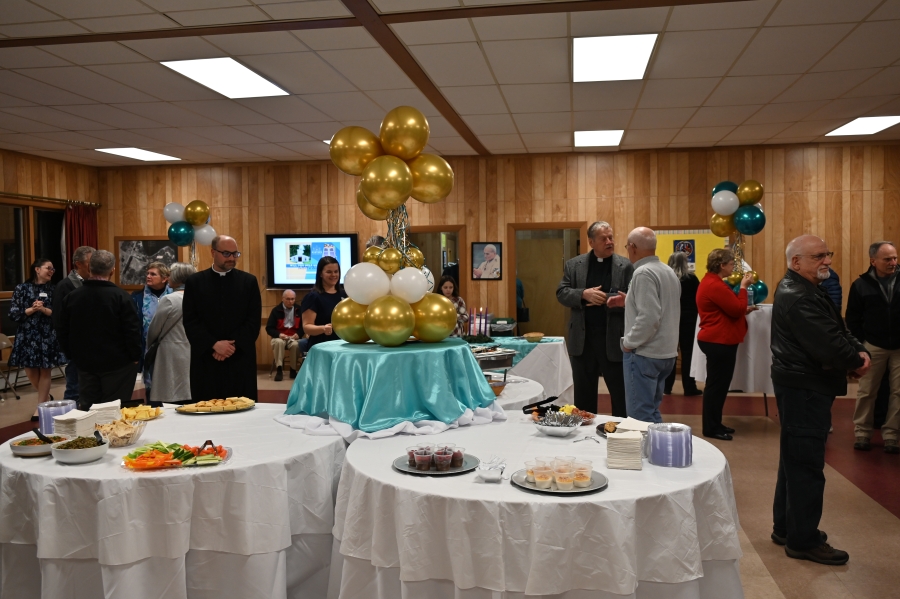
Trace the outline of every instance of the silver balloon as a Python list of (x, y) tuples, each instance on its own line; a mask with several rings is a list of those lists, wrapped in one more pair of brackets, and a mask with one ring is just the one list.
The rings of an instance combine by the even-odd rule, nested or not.
[(427, 281), (427, 292), (430, 293), (434, 291), (435, 282), (433, 274), (427, 266), (424, 266), (420, 269), (425, 276)]

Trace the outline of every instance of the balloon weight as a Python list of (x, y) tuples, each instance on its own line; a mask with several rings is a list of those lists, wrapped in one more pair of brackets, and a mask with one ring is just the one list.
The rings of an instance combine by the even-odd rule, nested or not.
[(766, 219), (765, 215), (759, 208), (754, 205), (744, 205), (739, 208), (733, 216), (734, 227), (741, 233), (745, 235), (754, 235), (762, 231), (766, 223)]
[(394, 274), (401, 269), (403, 257), (400, 251), (395, 248), (387, 248), (379, 255), (377, 263), (380, 268), (387, 274)]
[(345, 276), (344, 288), (348, 296), (356, 302), (363, 305), (368, 305), (377, 298), (387, 295), (390, 291), (390, 279), (378, 265), (366, 262), (362, 262), (355, 265), (348, 270)]
[(184, 215), (184, 207), (182, 204), (175, 202), (169, 202), (164, 208), (164, 219), (171, 224), (185, 220)]
[(377, 260), (383, 249), (379, 247), (375, 246), (371, 246), (365, 250), (362, 260), (363, 262), (377, 264)]
[(752, 180), (747, 180), (738, 187), (736, 194), (739, 199), (742, 206), (747, 205), (753, 205), (759, 202), (763, 196), (764, 192), (763, 186), (758, 181)]
[(457, 313), (453, 302), (448, 298), (440, 294), (428, 293), (418, 302), (412, 306), (415, 316), (415, 326), (413, 334), (417, 339), (426, 342), (438, 342), (450, 335), (456, 326), (457, 322)]
[(391, 347), (400, 345), (406, 341), (415, 328), (415, 315), (409, 304), (400, 298), (392, 296), (384, 296), (375, 300), (368, 306), (364, 320), (365, 331), (371, 339), (382, 346)]
[(427, 292), (428, 282), (423, 273), (419, 270), (415, 268), (404, 268), (391, 277), (391, 294), (404, 300), (411, 304), (419, 301), (424, 297)]
[(350, 343), (358, 344), (367, 342), (369, 337), (365, 330), (364, 321), (367, 309), (367, 306), (358, 303), (349, 298), (345, 298), (336, 306), (332, 314), (332, 324), (334, 333), (338, 335), (341, 339)]
[(438, 203), (447, 197), (452, 189), (454, 181), (454, 173), (449, 164), (441, 157), (430, 154), (421, 154), (408, 163), (412, 175), (413, 185), (411, 196), (415, 199), (424, 203)]
[(358, 189), (356, 198), (358, 206), (364, 215), (373, 220), (387, 220), (390, 211), (378, 208), (369, 203), (362, 191)]
[(185, 246), (190, 245), (194, 238), (194, 230), (192, 225), (185, 221), (182, 221), (171, 224), (168, 230), (168, 239), (178, 246)]
[(194, 227), (194, 239), (198, 244), (206, 246), (211, 245), (213, 239), (215, 238), (217, 234), (214, 228), (210, 224), (206, 224), (199, 227)]
[(359, 189), (371, 205), (382, 210), (392, 210), (403, 204), (408, 198), (412, 190), (412, 177), (409, 168), (402, 159), (388, 155), (375, 158), (363, 171)]
[(366, 166), (373, 160), (384, 153), (378, 138), (374, 133), (362, 127), (352, 126), (340, 129), (333, 137), (329, 146), (331, 160), (340, 171), (356, 176), (361, 175)]
[(206, 203), (200, 200), (194, 200), (187, 205), (184, 210), (184, 220), (194, 226), (200, 226), (205, 225), (210, 216), (210, 208)]
[(380, 135), (381, 144), (385, 152), (405, 160), (411, 160), (421, 153), (428, 141), (430, 129), (427, 119), (419, 110), (408, 106), (399, 106), (388, 112), (381, 124)]
[(721, 190), (713, 196), (711, 203), (713, 210), (718, 214), (725, 216), (732, 215), (740, 206), (740, 202), (736, 194), (727, 190)]
[(711, 217), (710, 224), (711, 232), (715, 235), (721, 237), (727, 237), (736, 231), (733, 215), (725, 216), (719, 214), (715, 214)]

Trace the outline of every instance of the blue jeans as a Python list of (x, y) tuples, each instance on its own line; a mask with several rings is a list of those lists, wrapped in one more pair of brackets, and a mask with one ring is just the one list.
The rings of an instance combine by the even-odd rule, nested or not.
[(78, 399), (79, 395), (79, 375), (77, 367), (70, 361), (66, 367), (65, 372), (66, 385), (63, 397), (63, 399)]
[(626, 405), (628, 416), (641, 421), (656, 423), (662, 422), (659, 406), (662, 400), (665, 382), (666, 378), (674, 366), (676, 358), (660, 359), (650, 358), (638, 355), (633, 352), (624, 352), (623, 357), (623, 368), (625, 381)]

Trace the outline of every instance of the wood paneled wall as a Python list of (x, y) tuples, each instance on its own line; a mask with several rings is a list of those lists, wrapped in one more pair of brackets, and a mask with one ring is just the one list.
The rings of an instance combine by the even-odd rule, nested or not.
[[(0, 181), (0, 191), (69, 200), (98, 202), (98, 185), (99, 170), (93, 167), (55, 161), (34, 156), (0, 149), (0, 171), (3, 175)], [(0, 202), (5, 200), (0, 195)]]
[[(819, 145), (648, 151), (448, 159), (456, 175), (455, 188), (445, 202), (433, 206), (408, 201), (411, 225), (465, 225), (468, 241), (507, 241), (507, 223), (566, 222), (608, 220), (614, 228), (621, 246), (632, 227), (704, 227), (711, 216), (710, 190), (720, 180), (758, 179), (767, 189), (762, 203), (768, 219), (766, 229), (747, 243), (747, 260), (772, 289), (785, 271), (784, 248), (790, 239), (805, 232), (823, 236), (836, 254), (833, 267), (841, 277), (845, 292), (853, 280), (868, 267), (867, 246), (876, 239), (900, 240), (900, 145)], [(100, 245), (111, 248), (115, 236), (165, 234), (167, 225), (161, 214), (165, 203), (205, 200), (212, 208), (212, 223), (218, 232), (235, 236), (243, 252), (241, 267), (265, 278), (264, 234), (295, 232), (358, 232), (361, 240), (385, 231), (385, 223), (367, 220), (355, 205), (356, 180), (339, 172), (330, 163), (276, 163), (247, 165), (157, 166), (99, 169)], [(514, 297), (507, 280), (516, 268), (511, 256), (503, 256), (504, 281), (468, 281), (467, 304), (514, 307)], [(263, 318), (280, 299), (279, 292), (263, 292)], [(259, 344), (261, 364), (270, 361), (268, 340)], [(210, 264), (209, 249), (201, 248), (201, 267)], [(440, 256), (425, 256), (429, 263), (439, 266)]]

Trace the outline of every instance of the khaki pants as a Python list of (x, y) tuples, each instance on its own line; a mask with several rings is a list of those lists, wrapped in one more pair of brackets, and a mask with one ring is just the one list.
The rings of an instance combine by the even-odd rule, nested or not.
[(298, 341), (293, 339), (284, 340), (279, 338), (274, 338), (270, 340), (273, 349), (274, 359), (276, 367), (283, 367), (285, 350), (287, 349), (289, 353), (291, 369), (297, 370), (297, 359)]
[(886, 369), (889, 373), (890, 395), (886, 420), (882, 428), (882, 439), (887, 440), (898, 440), (898, 427), (900, 427), (900, 349), (894, 350), (885, 350), (868, 343), (864, 344), (871, 354), (871, 369), (859, 380), (858, 395), (853, 419), (855, 426), (855, 436), (860, 437), (871, 438), (874, 419), (874, 406), (880, 385)]

